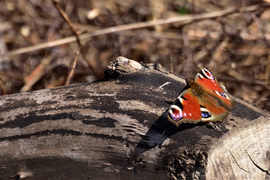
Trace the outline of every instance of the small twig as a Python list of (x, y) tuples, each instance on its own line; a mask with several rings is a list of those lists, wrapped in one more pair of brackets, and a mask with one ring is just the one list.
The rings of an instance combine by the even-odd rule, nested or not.
[(58, 10), (62, 17), (67, 23), (73, 33), (74, 34), (78, 45), (81, 53), (84, 59), (88, 65), (89, 67), (97, 77), (101, 77), (102, 75), (98, 72), (96, 70), (93, 64), (90, 60), (87, 60), (87, 59), (84, 52), (83, 52), (81, 48), (82, 46), (79, 36), (74, 27), (73, 24), (70, 19), (67, 15), (58, 4), (57, 0), (51, 0), (56, 8)]
[(40, 79), (45, 73), (45, 69), (52, 60), (53, 59), (52, 56), (47, 56), (43, 58), (41, 62), (35, 69), (36, 70), (33, 70), (31, 74), (25, 78), (25, 80), (26, 84), (22, 87), (21, 92), (25, 92), (30, 90), (35, 83), (40, 80)]
[(81, 46), (81, 43), (79, 38), (78, 35), (78, 34), (75, 29), (72, 22), (71, 21), (67, 15), (58, 4), (57, 0), (52, 0), (53, 3), (56, 8), (59, 12), (63, 18), (67, 23), (71, 30), (75, 36), (78, 44), (80, 49)]
[(79, 56), (79, 51), (77, 51), (75, 57), (70, 65), (69, 72), (69, 73), (66, 80), (65, 85), (65, 86), (69, 85), (70, 81), (73, 76), (74, 72), (77, 62), (78, 54)]

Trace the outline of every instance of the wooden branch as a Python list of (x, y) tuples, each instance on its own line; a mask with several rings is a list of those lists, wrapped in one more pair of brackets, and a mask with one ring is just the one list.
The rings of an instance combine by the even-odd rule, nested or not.
[(269, 114), (236, 98), (237, 103), (231, 114), (221, 123), (215, 123), (216, 129), (204, 123), (195, 124), (183, 124), (178, 128), (166, 120), (166, 111), (185, 85), (183, 78), (167, 72), (158, 65), (145, 65), (120, 57), (110, 64), (105, 78), (93, 83), (81, 84), (53, 89), (4, 96), (0, 96), (0, 179), (61, 179), (185, 179), (246, 179), (250, 178), (262, 179), (269, 176)]

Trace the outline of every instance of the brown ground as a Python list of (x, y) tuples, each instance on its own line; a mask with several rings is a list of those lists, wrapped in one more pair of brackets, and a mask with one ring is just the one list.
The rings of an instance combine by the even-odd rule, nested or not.
[[(193, 78), (202, 67), (210, 68), (215, 74), (220, 82), (224, 83), (230, 93), (250, 103), (270, 111), (270, 87), (269, 83), (270, 75), (270, 5), (262, 1), (235, 1), (223, 0), (219, 1), (151, 0), (146, 1), (122, 0), (95, 0), (91, 1), (81, 0), (74, 1), (60, 0), (58, 4), (64, 11), (70, 19), (78, 34), (102, 30), (106, 28), (115, 27), (121, 29), (123, 25), (189, 15), (197, 15), (198, 19), (195, 21), (190, 18), (184, 22), (166, 23), (162, 25), (137, 28), (139, 24), (134, 24), (130, 30), (120, 31), (95, 36), (81, 40), (84, 57), (80, 53), (74, 75), (71, 84), (83, 82), (90, 82), (101, 77), (109, 61), (114, 60), (118, 55), (146, 63), (160, 63), (167, 69), (188, 78)], [(79, 50), (78, 42), (74, 41), (68, 44), (61, 41), (66, 38), (74, 35), (67, 23), (63, 18), (52, 1), (32, 0), (5, 0), (0, 2), (0, 95), (50, 88), (64, 85), (69, 71), (69, 67), (75, 56), (75, 52)], [(34, 50), (37, 45), (46, 42), (55, 43), (60, 40), (60, 45)], [(228, 15), (214, 15), (230, 8), (238, 8), (234, 12)], [(201, 19), (205, 13), (213, 13), (214, 17)], [(25, 50), (23, 53), (14, 50)]]

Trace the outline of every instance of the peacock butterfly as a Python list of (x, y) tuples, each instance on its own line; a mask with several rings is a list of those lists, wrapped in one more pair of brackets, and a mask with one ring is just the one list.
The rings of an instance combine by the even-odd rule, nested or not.
[(223, 121), (227, 116), (234, 106), (235, 102), (226, 94), (224, 90), (219, 84), (217, 80), (211, 71), (205, 68), (204, 68), (196, 75), (195, 80), (186, 80), (187, 84), (187, 88), (182, 92), (180, 94), (175, 101), (170, 107), (168, 111), (168, 119), (178, 127), (181, 123), (190, 123)]

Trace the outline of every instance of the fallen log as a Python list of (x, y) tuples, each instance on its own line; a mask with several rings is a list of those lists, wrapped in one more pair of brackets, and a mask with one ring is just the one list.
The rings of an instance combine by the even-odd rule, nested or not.
[(0, 179), (112, 179), (228, 179), (262, 179), (269, 178), (270, 172), (269, 134), (270, 120), (270, 114), (235, 98), (236, 104), (229, 116), (221, 123), (214, 123), (214, 126), (206, 123), (192, 124), (181, 124), (178, 128), (167, 120), (167, 110), (179, 93), (186, 86), (183, 78), (167, 72), (160, 65), (143, 65), (123, 57), (119, 57), (109, 65), (104, 78), (95, 82), (18, 94), (0, 96)]

